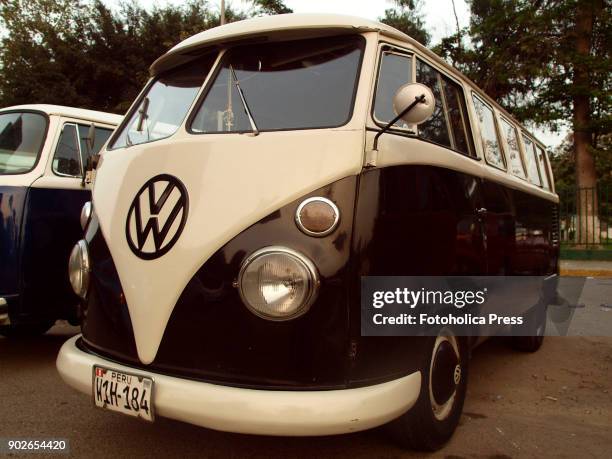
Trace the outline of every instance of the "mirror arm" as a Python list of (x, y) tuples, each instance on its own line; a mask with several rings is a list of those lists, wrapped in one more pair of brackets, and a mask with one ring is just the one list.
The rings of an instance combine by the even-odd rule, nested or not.
[(93, 172), (97, 167), (100, 161), (100, 154), (95, 154), (93, 155), (92, 155), (88, 158), (87, 163), (83, 172), (81, 184), (81, 185), (84, 189), (87, 183), (87, 175), (88, 171), (89, 171)]
[(388, 131), (393, 125), (407, 113), (418, 104), (425, 100), (425, 93), (420, 96), (416, 96), (414, 101), (401, 112), (393, 119), (382, 128), (375, 136), (373, 146), (373, 150), (377, 150), (378, 142), (379, 137), (384, 133)]

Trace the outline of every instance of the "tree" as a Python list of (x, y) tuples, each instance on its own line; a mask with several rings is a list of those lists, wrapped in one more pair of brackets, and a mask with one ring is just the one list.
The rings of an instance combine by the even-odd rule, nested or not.
[(272, 15), (279, 14), (286, 14), (291, 13), (294, 11), (287, 7), (282, 0), (252, 0), (251, 2), (256, 9), (256, 14)]
[[(465, 31), (473, 45), (464, 51), (457, 44), (457, 34), (443, 40), (436, 49), (520, 120), (546, 125), (554, 130), (564, 123), (570, 122), (574, 132), (573, 143), (577, 187), (586, 191), (578, 193), (580, 221), (597, 223), (582, 228), (583, 242), (597, 242), (599, 237), (597, 222), (598, 206), (596, 195), (597, 175), (594, 156), (600, 137), (609, 133), (612, 123), (610, 89), (611, 76), (610, 49), (612, 25), (609, 0), (472, 0), (470, 26)], [(579, 193), (589, 193), (588, 199)]]
[(382, 22), (403, 32), (426, 46), (429, 44), (431, 37), (425, 28), (422, 14), (420, 10), (421, 4), (421, 0), (394, 0), (395, 8), (385, 9), (385, 15), (378, 19)]
[[(148, 68), (153, 61), (181, 40), (220, 24), (219, 12), (209, 7), (205, 0), (191, 0), (181, 5), (155, 6), (148, 11), (134, 2), (121, 4), (119, 11), (113, 12), (101, 0), (3, 0), (0, 4), (0, 30), (6, 30), (0, 49), (0, 67), (2, 71), (0, 82), (0, 107), (28, 103), (52, 103), (120, 113), (124, 113), (149, 77)], [(244, 19), (251, 15), (272, 14), (289, 11), (280, 0), (262, 0), (250, 2), (255, 5), (254, 11), (246, 13), (227, 7), (226, 12), (227, 22)]]

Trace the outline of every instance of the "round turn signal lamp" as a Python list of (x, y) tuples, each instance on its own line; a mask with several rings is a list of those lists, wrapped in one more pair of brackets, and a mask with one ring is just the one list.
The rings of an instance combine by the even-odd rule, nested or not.
[(297, 209), (295, 217), (296, 224), (301, 231), (310, 236), (318, 237), (322, 237), (327, 235), (334, 231), (338, 225), (340, 217), (340, 213), (338, 207), (329, 199), (322, 197), (311, 197), (301, 202)]

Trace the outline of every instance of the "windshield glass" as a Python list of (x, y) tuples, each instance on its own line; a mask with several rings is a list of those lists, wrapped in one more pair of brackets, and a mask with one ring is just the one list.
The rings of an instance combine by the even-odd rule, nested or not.
[(364, 44), (363, 38), (358, 36), (335, 37), (241, 46), (229, 50), (225, 55), (213, 83), (194, 117), (190, 129), (197, 133), (232, 132), (248, 132), (254, 130), (247, 113), (247, 106), (258, 131), (335, 127), (344, 125), (351, 116), (357, 76)]
[(162, 74), (152, 83), (136, 108), (132, 110), (129, 120), (125, 125), (112, 143), (111, 149), (149, 142), (171, 136), (180, 126), (212, 66), (215, 56), (208, 55)]
[(0, 174), (22, 174), (28, 172), (33, 169), (36, 163), (44, 142), (47, 124), (46, 116), (35, 113), (13, 112), (11, 113), (0, 113)]

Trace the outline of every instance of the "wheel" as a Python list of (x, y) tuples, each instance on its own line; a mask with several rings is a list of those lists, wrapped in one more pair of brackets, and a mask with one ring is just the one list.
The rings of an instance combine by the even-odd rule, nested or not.
[(36, 323), (29, 323), (0, 326), (0, 335), (1, 335), (7, 338), (22, 338), (33, 337), (41, 335), (48, 331), (55, 323), (54, 319)]
[[(530, 313), (527, 317), (527, 322), (522, 326), (526, 328), (527, 333), (523, 336), (512, 336), (512, 347), (522, 352), (528, 352), (532, 353), (539, 350), (543, 343), (546, 325), (546, 308), (539, 305), (538, 304)], [(523, 327), (521, 330), (525, 330)]]
[(449, 330), (445, 329), (436, 337), (426, 338), (431, 340), (431, 345), (426, 347), (431, 351), (424, 354), (421, 369), (421, 390), (417, 401), (413, 408), (387, 426), (394, 440), (404, 447), (424, 451), (435, 451), (442, 447), (450, 438), (456, 429), (461, 415), (466, 393), (469, 362), (469, 353), (466, 339), (455, 337)]

